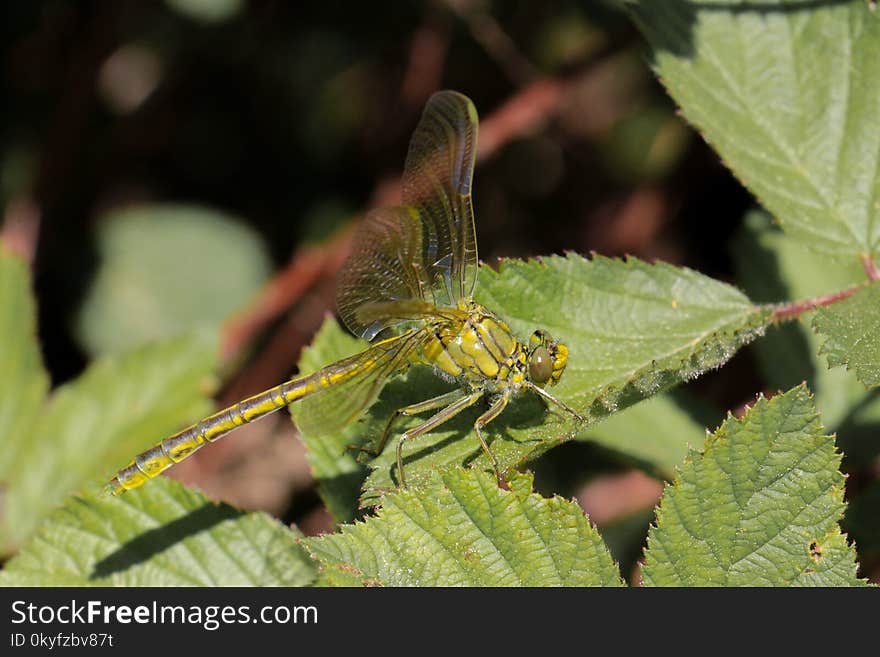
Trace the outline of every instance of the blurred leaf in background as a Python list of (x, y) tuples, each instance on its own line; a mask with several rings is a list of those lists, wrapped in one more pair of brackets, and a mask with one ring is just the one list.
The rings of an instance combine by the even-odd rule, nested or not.
[(659, 476), (670, 479), (674, 476), (674, 469), (683, 459), (690, 449), (699, 449), (703, 443), (707, 427), (717, 423), (720, 413), (679, 390), (654, 396), (611, 416), (599, 424), (578, 434), (577, 440), (593, 441), (609, 449), (619, 452), (621, 456), (648, 466), (648, 470)]
[(174, 335), (199, 327), (217, 325), (245, 306), (268, 278), (271, 265), (260, 237), (246, 225), (223, 213), (194, 206), (174, 205), (147, 205), (111, 213), (99, 226), (99, 267), (76, 321), (76, 337), (92, 357), (123, 350), (144, 342)]
[(27, 269), (21, 259), (0, 253), (0, 293), (4, 302), (0, 307), (0, 446), (0, 555), (16, 549), (66, 496), (95, 483), (96, 476), (107, 476), (133, 455), (188, 420), (192, 421), (210, 411), (211, 403), (207, 398), (216, 384), (212, 372), (216, 364), (216, 336), (210, 331), (184, 336), (95, 360), (80, 377), (50, 391), (35, 335), (35, 311)]
[(183, 15), (195, 20), (206, 23), (220, 23), (232, 18), (242, 10), (245, 0), (165, 0), (167, 6)]

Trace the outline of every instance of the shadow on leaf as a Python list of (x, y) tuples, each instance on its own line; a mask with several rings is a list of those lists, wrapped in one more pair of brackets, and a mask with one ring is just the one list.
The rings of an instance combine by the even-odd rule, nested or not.
[(238, 519), (246, 513), (226, 505), (215, 505), (209, 503), (157, 528), (149, 530), (130, 540), (96, 564), (89, 580), (95, 580), (105, 578), (117, 573), (139, 565), (148, 561), (164, 551), (187, 539), (226, 521)]
[(863, 397), (850, 411), (836, 429), (838, 446), (844, 453), (843, 469), (851, 472), (863, 468), (869, 468), (880, 453), (880, 417), (877, 417), (876, 405), (880, 397), (880, 388), (875, 388)]

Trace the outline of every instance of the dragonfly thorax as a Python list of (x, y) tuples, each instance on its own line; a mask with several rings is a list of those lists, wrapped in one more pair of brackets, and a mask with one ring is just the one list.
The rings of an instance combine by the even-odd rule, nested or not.
[(567, 348), (551, 339), (545, 331), (535, 331), (527, 345), (518, 340), (505, 322), (489, 310), (473, 301), (466, 301), (460, 307), (466, 314), (460, 319), (445, 318), (434, 323), (432, 337), (426, 343), (418, 359), (435, 367), (441, 375), (455, 379), (474, 389), (485, 389), (496, 392), (511, 388), (514, 393), (529, 381), (537, 385), (556, 382), (561, 375), (567, 361)]

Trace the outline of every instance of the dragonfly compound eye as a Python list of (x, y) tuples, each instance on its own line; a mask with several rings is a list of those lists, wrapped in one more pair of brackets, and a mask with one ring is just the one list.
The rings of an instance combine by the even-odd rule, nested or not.
[(550, 352), (547, 347), (540, 345), (531, 352), (528, 363), (530, 379), (535, 383), (542, 384), (547, 382), (552, 377), (554, 360)]

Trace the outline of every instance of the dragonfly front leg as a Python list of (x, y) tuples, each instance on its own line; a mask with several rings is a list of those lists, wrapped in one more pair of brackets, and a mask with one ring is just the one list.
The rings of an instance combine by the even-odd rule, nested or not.
[(527, 386), (541, 397), (557, 406), (569, 414), (579, 423), (584, 423), (588, 420), (579, 413), (565, 404), (542, 388), (530, 382), (527, 382)]
[[(458, 399), (420, 425), (405, 432), (399, 440), (397, 448), (397, 464), (400, 487), (406, 487), (403, 465), (402, 450), (405, 443), (409, 440), (428, 432), (451, 419), (470, 406), (477, 402), (484, 394), (482, 389), (471, 393), (461, 391)], [(426, 404), (439, 400), (439, 397), (422, 403)], [(426, 410), (423, 405), (421, 410)]]

